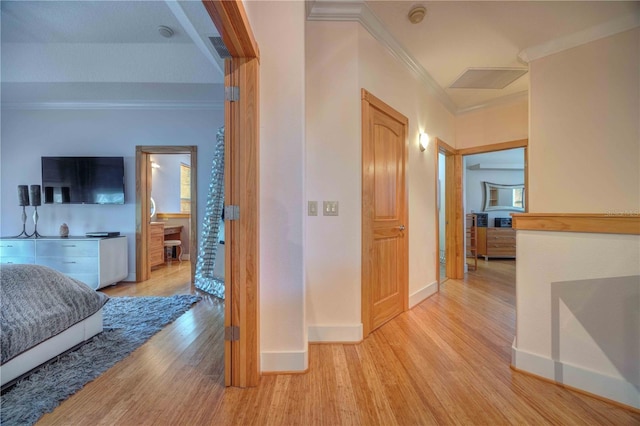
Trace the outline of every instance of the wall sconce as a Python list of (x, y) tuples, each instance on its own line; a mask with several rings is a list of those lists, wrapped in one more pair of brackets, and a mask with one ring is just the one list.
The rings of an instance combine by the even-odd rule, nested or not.
[(429, 136), (427, 133), (421, 132), (419, 136), (419, 146), (421, 151), (424, 152), (426, 149), (428, 145), (430, 137)]
[(151, 161), (151, 167), (152, 169), (156, 169), (160, 168), (160, 165), (154, 161)]

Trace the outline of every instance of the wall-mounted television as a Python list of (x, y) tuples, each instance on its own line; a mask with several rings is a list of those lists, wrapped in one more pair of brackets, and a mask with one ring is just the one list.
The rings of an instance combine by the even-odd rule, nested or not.
[(42, 157), (42, 186), (44, 194), (44, 204), (124, 204), (124, 157)]

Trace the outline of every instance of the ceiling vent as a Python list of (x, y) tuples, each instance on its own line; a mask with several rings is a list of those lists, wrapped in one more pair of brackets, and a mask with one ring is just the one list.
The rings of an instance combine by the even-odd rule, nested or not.
[(524, 68), (469, 68), (453, 83), (448, 87), (452, 88), (473, 89), (503, 89), (529, 71)]
[(220, 58), (225, 59), (231, 58), (231, 54), (230, 53), (226, 47), (222, 39), (223, 38), (219, 36), (215, 36), (213, 37), (209, 37), (209, 39)]

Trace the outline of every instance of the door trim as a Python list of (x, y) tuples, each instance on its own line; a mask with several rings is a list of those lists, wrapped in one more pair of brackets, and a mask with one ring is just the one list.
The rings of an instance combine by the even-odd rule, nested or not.
[[(463, 225), (462, 182), (462, 163), (459, 151), (440, 139), (436, 138), (437, 145), (435, 158), (436, 166), (436, 177), (435, 181), (437, 197), (439, 169), (441, 167), (438, 154), (443, 153), (446, 159), (446, 167), (445, 190), (441, 197), (440, 202), (445, 204), (445, 251), (447, 278), (456, 279), (462, 279), (464, 274), (463, 233), (461, 229)], [(436, 274), (439, 290), (441, 282), (439, 258), (439, 215), (437, 211), (437, 198), (436, 201), (436, 210), (435, 214), (436, 222), (436, 254), (435, 258)]]
[[(453, 164), (454, 168), (453, 177), (455, 184), (454, 188), (446, 187), (445, 192), (451, 191), (454, 195), (453, 208), (456, 213), (449, 216), (448, 207), (446, 212), (448, 223), (455, 223), (454, 232), (447, 232), (447, 246), (451, 245), (454, 251), (455, 263), (452, 269), (454, 275), (448, 278), (464, 279), (464, 265), (465, 261), (464, 250), (464, 208), (463, 191), (464, 187), (463, 176), (463, 156), (467, 155), (499, 151), (517, 148), (524, 148), (525, 170), (525, 201), (529, 199), (528, 153), (528, 139), (522, 139), (461, 149), (456, 149), (436, 137), (438, 152), (445, 152), (454, 157)], [(439, 247), (439, 219), (436, 210), (436, 247)], [(440, 285), (439, 262), (438, 250), (436, 250), (436, 274), (439, 286)], [(436, 186), (439, 163), (438, 155), (436, 155)], [(524, 204), (526, 213), (529, 209), (529, 201)]]
[(373, 95), (365, 89), (361, 89), (361, 104), (362, 148), (363, 152), (362, 163), (362, 210), (361, 217), (362, 223), (361, 300), (361, 319), (363, 327), (363, 338), (367, 337), (372, 331), (371, 304), (371, 289), (368, 285), (370, 273), (365, 257), (365, 250), (367, 238), (371, 239), (368, 235), (371, 228), (370, 217), (364, 213), (370, 210), (370, 202), (364, 193), (364, 184), (367, 172), (364, 161), (365, 141), (369, 140), (371, 136), (369, 130), (369, 107), (373, 106), (398, 121), (404, 124), (405, 128), (404, 172), (405, 173), (404, 186), (405, 196), (402, 208), (403, 222), (405, 226), (404, 249), (406, 255), (403, 263), (405, 279), (400, 290), (402, 295), (403, 311), (408, 310), (408, 264), (409, 250), (408, 237), (409, 233), (408, 212), (408, 181), (407, 177), (408, 155), (408, 119), (381, 100)]
[(259, 275), (259, 194), (259, 50), (241, 0), (202, 0), (203, 4), (224, 42), (232, 58), (225, 60), (225, 87), (236, 86), (239, 90), (239, 100), (235, 102), (225, 101), (225, 150), (225, 186), (225, 202), (240, 206), (240, 213), (238, 221), (228, 221), (224, 224), (231, 232), (227, 236), (228, 243), (225, 270), (225, 326), (239, 326), (240, 336), (239, 341), (225, 342), (225, 382), (226, 386), (247, 387), (257, 386), (260, 380)]
[[(144, 219), (144, 212), (150, 212), (149, 200), (150, 196), (149, 185), (151, 175), (150, 154), (190, 154), (192, 177), (190, 191), (191, 200), (190, 205), (191, 210), (190, 215), (189, 228), (189, 250), (190, 256), (197, 255), (197, 146), (136, 146), (136, 243), (135, 247), (136, 269), (136, 282), (147, 281), (150, 277), (151, 268), (147, 255), (148, 251), (149, 221)], [(194, 283), (195, 269), (195, 262), (191, 261), (191, 282)]]

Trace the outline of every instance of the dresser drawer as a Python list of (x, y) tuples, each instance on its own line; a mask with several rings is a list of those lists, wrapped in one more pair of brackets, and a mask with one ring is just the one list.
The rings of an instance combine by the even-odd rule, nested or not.
[(34, 241), (6, 240), (0, 242), (0, 257), (26, 257), (33, 258), (35, 255), (35, 246)]
[(1, 257), (0, 258), (0, 264), (33, 264), (35, 263), (35, 259), (32, 255), (31, 257), (25, 256), (3, 256)]
[(46, 241), (48, 240), (39, 240), (37, 246), (36, 251), (36, 255), (45, 257), (49, 256), (60, 257), (97, 257), (99, 253), (99, 241), (56, 240)]
[(487, 256), (494, 257), (515, 257), (516, 255), (516, 251), (515, 247), (488, 247), (487, 250)]
[(38, 256), (38, 264), (50, 267), (66, 274), (91, 273), (95, 274), (98, 270), (98, 257), (74, 257), (76, 258), (69, 257), (42, 257)]

